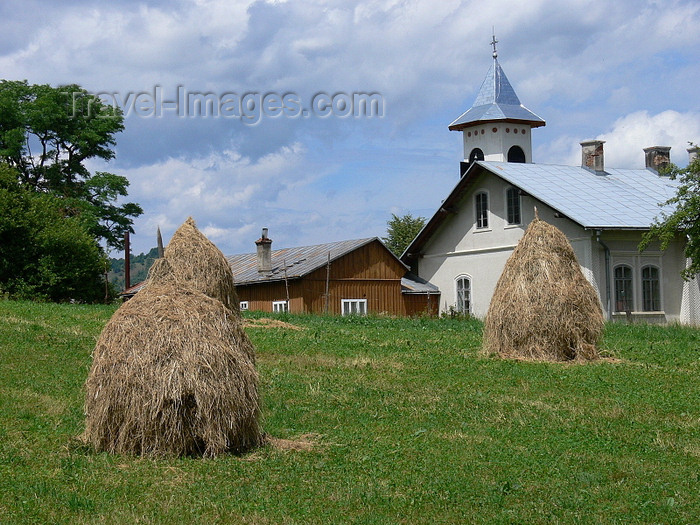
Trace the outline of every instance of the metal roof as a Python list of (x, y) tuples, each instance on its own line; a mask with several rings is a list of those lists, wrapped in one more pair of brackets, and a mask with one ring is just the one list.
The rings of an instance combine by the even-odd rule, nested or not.
[(420, 277), (414, 274), (409, 272), (401, 280), (401, 292), (407, 294), (439, 294), (440, 292), (439, 288)]
[(475, 124), (504, 120), (512, 120), (529, 123), (533, 127), (545, 126), (545, 121), (537, 115), (522, 105), (496, 58), (494, 58), (493, 64), (489, 70), (472, 107), (460, 116), (449, 125), (449, 130), (460, 130)]
[(609, 169), (600, 174), (586, 168), (573, 166), (479, 161), (481, 166), (553, 208), (585, 228), (594, 229), (647, 229), (662, 212), (672, 213), (672, 207), (663, 208), (658, 205), (674, 196), (679, 182), (646, 169)]
[(382, 242), (376, 237), (350, 240), (300, 247), (287, 248), (271, 251), (271, 263), (272, 271), (268, 273), (258, 273), (257, 258), (257, 253), (243, 254), (228, 256), (227, 260), (231, 266), (236, 284), (247, 284), (280, 280), (285, 280), (285, 264), (287, 279), (295, 279), (306, 275), (326, 265), (330, 254), (331, 262), (373, 241)]
[(673, 208), (659, 205), (675, 195), (679, 182), (646, 169), (609, 169), (601, 174), (586, 168), (574, 166), (486, 161), (478, 161), (473, 163), (401, 256), (402, 261), (407, 262), (419, 255), (424, 246), (447, 217), (456, 210), (459, 202), (475, 183), (475, 179), (486, 171), (504, 180), (587, 229), (635, 229), (646, 230), (663, 213), (672, 213)]

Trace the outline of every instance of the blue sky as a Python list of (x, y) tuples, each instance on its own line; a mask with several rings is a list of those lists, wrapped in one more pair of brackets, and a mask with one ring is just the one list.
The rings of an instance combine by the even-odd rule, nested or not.
[(105, 166), (95, 163), (90, 168), (114, 172), (130, 179), (130, 199), (141, 204), (146, 213), (135, 221), (134, 253), (152, 248), (159, 225), (166, 240), (188, 216), (227, 254), (251, 252), (262, 227), (268, 227), (276, 248), (383, 235), (391, 213), (430, 216), (456, 182), (462, 153), (460, 133), (448, 131), (447, 125), (471, 105), (490, 66), (492, 26), (498, 40), (499, 61), (523, 104), (547, 121), (547, 126), (533, 131), (534, 162), (579, 164), (581, 139), (606, 139), (606, 167), (642, 167), (644, 146), (671, 145), (672, 162), (687, 165), (687, 142), (700, 142), (700, 3), (695, 0), (673, 1), (618, 0), (614, 2), (573, 0), (413, 1), (384, 0), (286, 1), (186, 0), (152, 2), (67, 0), (61, 3), (36, 0), (5, 0), (0, 7), (0, 68), (3, 78), (48, 84), (77, 83), (92, 92), (116, 93), (122, 98), (141, 92), (152, 93), (157, 85), (166, 100), (173, 99), (178, 88), (211, 93), (220, 98), (226, 93), (294, 93), (306, 107), (315, 93), (379, 93), (383, 101), (382, 117), (263, 116), (255, 126), (231, 117), (181, 116), (166, 108), (160, 117), (127, 113), (125, 131), (117, 136), (116, 158)]

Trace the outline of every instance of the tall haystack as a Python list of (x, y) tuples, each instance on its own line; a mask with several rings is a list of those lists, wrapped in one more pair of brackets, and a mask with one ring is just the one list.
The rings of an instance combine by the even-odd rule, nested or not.
[(239, 313), (239, 304), (232, 272), (229, 264), (222, 252), (197, 229), (194, 220), (190, 217), (175, 232), (164, 252), (165, 257), (169, 262), (178, 279), (211, 297), (219, 300), (236, 313)]
[(559, 361), (578, 359), (587, 360), (598, 358), (597, 344), (602, 334), (604, 321), (598, 297), (593, 287), (584, 277), (573, 250), (566, 236), (555, 227), (539, 219), (535, 213), (535, 218), (528, 227), (523, 237), (508, 260), (494, 292), (487, 315), (484, 328), (484, 347), (487, 352), (509, 357)]
[(171, 278), (166, 263), (161, 263), (162, 279), (153, 281), (133, 298), (121, 306), (104, 328), (93, 354), (93, 363), (86, 385), (86, 428), (82, 439), (99, 451), (129, 454), (165, 456), (199, 455), (213, 456), (230, 451), (242, 451), (261, 444), (260, 411), (257, 386), (258, 378), (254, 364), (252, 347), (235, 314), (220, 301)]

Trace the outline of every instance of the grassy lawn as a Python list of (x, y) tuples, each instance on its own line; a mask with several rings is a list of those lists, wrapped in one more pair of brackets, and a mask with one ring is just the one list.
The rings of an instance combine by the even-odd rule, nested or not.
[(95, 340), (114, 307), (0, 302), (0, 523), (247, 523), (254, 524), (405, 523), (697, 523), (700, 518), (700, 330), (673, 327), (608, 325), (603, 346), (608, 359), (589, 365), (507, 361), (480, 356), (481, 324), (475, 321), (292, 316), (276, 317), (300, 329), (259, 322), (246, 329), (257, 348), (266, 431), (273, 439), (270, 445), (240, 457), (159, 460), (91, 453), (73, 439), (83, 430), (83, 388)]

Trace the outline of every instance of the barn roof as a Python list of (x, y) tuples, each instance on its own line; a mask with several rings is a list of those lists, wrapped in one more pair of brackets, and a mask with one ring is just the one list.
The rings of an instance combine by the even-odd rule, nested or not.
[[(285, 280), (285, 264), (286, 266), (286, 279), (293, 279), (302, 277), (326, 265), (330, 256), (331, 262), (359, 248), (376, 241), (383, 245), (377, 237), (340, 241), (309, 246), (287, 248), (271, 251), (271, 273), (258, 273), (257, 258), (257, 253), (251, 253), (228, 256), (228, 261), (233, 271), (235, 284), (249, 284), (281, 280)], [(401, 266), (405, 265), (397, 259)]]

